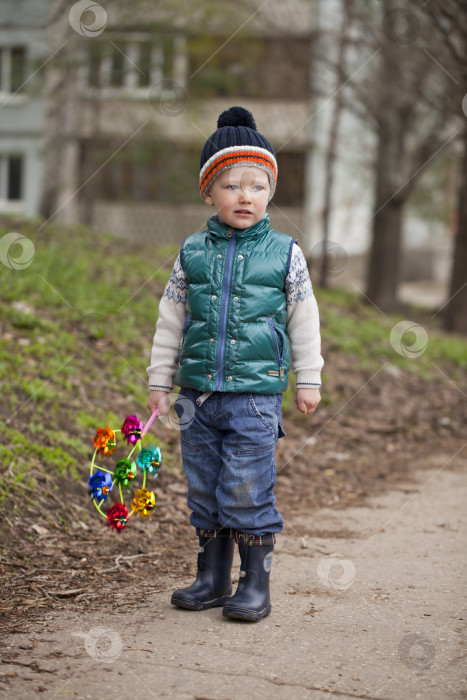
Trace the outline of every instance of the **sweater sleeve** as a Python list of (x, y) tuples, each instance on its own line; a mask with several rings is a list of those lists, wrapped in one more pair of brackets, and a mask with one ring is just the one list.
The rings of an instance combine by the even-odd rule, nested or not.
[(173, 377), (178, 365), (178, 354), (183, 325), (186, 317), (187, 290), (188, 284), (179, 253), (159, 304), (159, 315), (154, 336), (151, 357), (151, 365), (147, 368), (150, 389), (156, 390), (171, 391), (173, 387)]
[(309, 388), (321, 386), (320, 374), (324, 363), (321, 353), (321, 344), (318, 306), (313, 291), (305, 258), (299, 247), (296, 243), (293, 247), (289, 270), (286, 277), (285, 287), (287, 302), (287, 329), (291, 344), (292, 358), (292, 367), (297, 379), (297, 388)]

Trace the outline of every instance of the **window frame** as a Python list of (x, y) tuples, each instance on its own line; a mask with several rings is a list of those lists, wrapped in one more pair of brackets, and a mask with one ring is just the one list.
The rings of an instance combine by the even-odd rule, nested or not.
[[(25, 174), (26, 158), (24, 152), (15, 151), (11, 152), (0, 153), (0, 206), (1, 210), (15, 209), (20, 205), (25, 204)], [(13, 199), (9, 197), (11, 182), (11, 173), (10, 171), (12, 159), (19, 159), (20, 164), (19, 179), (19, 198)]]
[[(177, 34), (165, 35), (158, 35), (138, 32), (124, 36), (116, 35), (112, 37), (110, 42), (90, 45), (95, 54), (88, 54), (84, 83), (87, 91), (96, 91), (104, 98), (120, 97), (126, 95), (131, 97), (147, 99), (149, 91), (154, 96), (155, 87), (159, 84), (162, 93), (166, 80), (179, 82), (183, 86), (186, 79), (181, 80), (181, 76), (173, 76), (178, 72), (176, 66), (180, 52), (185, 52), (185, 46), (180, 44), (180, 38)], [(120, 85), (112, 84), (114, 72), (115, 58), (119, 54), (123, 54), (119, 79)], [(149, 72), (143, 76), (142, 72), (139, 67), (140, 63), (149, 64)], [(98, 75), (91, 74), (93, 69)]]
[[(0, 46), (0, 97), (24, 97), (22, 90), (26, 81), (25, 77), (28, 58), (28, 51), (27, 46), (18, 44), (7, 45)], [(22, 73), (19, 86), (12, 90), (13, 76), (12, 72), (13, 68), (13, 51), (22, 50)]]

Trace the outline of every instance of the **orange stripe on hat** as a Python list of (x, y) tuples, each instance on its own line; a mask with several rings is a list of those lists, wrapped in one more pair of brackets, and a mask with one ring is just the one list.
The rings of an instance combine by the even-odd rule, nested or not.
[(276, 184), (278, 172), (277, 162), (273, 154), (268, 150), (255, 146), (233, 146), (217, 152), (207, 161), (201, 170), (200, 175), (200, 194), (204, 198), (213, 181), (217, 178), (220, 173), (229, 168), (248, 165), (261, 168), (266, 171), (269, 177), (271, 191), (269, 199), (273, 196)]

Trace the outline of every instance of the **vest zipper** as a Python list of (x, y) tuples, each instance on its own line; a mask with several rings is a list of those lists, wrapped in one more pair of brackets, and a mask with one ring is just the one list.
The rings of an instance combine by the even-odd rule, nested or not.
[(233, 259), (236, 245), (236, 236), (233, 228), (231, 235), (227, 252), (226, 259), (222, 292), (221, 309), (219, 325), (219, 334), (216, 364), (216, 378), (215, 391), (222, 391), (223, 379), (223, 366), (226, 336), (227, 322), (227, 313), (230, 287), (233, 263)]
[[(271, 332), (275, 346), (276, 351), (276, 355), (279, 368), (279, 373), (280, 381), (283, 381), (285, 376), (283, 364), (283, 359), (285, 343), (285, 335), (281, 329), (277, 328), (272, 317), (268, 317), (268, 322)], [(277, 338), (277, 333), (279, 333), (281, 337), (282, 341), (282, 352), (280, 351), (279, 344)]]

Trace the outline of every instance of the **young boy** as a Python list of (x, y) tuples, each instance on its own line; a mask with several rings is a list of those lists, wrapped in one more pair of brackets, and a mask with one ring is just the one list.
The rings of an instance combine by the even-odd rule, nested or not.
[[(276, 533), (283, 529), (283, 520), (275, 505), (274, 487), (276, 478), (274, 455), (277, 439), (284, 435), (281, 424), (282, 391), (286, 391), (291, 352), (297, 380), (296, 406), (304, 414), (312, 414), (320, 400), (320, 373), (323, 363), (320, 351), (319, 315), (303, 253), (293, 239), (270, 228), (266, 208), (273, 195), (277, 178), (277, 166), (274, 149), (257, 130), (252, 114), (239, 106), (221, 113), (216, 130), (207, 141), (201, 154), (200, 193), (206, 204), (214, 207), (217, 214), (208, 220), (206, 230), (188, 237), (184, 242), (160, 302), (149, 373), (149, 411), (159, 407), (162, 414), (169, 412), (169, 394), (174, 383), (182, 388), (174, 408), (180, 416), (188, 400), (196, 409), (180, 433), (183, 465), (188, 481), (188, 504), (192, 512), (190, 519), (200, 539), (197, 580), (189, 587), (173, 592), (171, 603), (194, 611), (222, 605), (224, 617), (255, 621), (270, 614), (269, 576)], [(239, 545), (241, 568), (238, 589), (232, 597), (231, 572), (235, 542)]]

